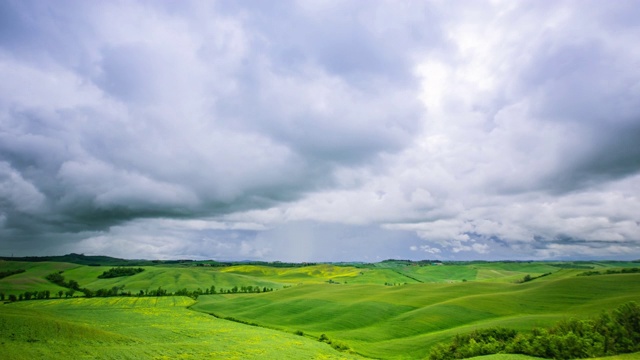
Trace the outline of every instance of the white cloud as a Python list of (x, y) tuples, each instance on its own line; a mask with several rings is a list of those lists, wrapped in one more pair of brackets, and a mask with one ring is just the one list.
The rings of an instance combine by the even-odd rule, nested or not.
[(437, 254), (441, 253), (441, 250), (438, 248), (433, 247), (426, 245), (420, 245), (419, 247), (414, 245), (410, 247), (411, 252), (412, 251), (421, 251), (430, 254)]
[[(602, 3), (480, 2), (454, 4), (373, 2), (292, 2), (265, 5), (258, 3), (113, 4), (109, 3), (45, 4), (28, 1), (3, 5), (2, 13), (16, 21), (0, 23), (0, 45), (0, 237), (10, 239), (0, 250), (56, 249), (57, 245), (119, 255), (124, 248), (146, 257), (205, 256), (299, 259), (355, 257), (360, 251), (370, 258), (430, 254), (448, 258), (545, 257), (638, 256), (640, 165), (640, 83), (637, 10), (633, 2)], [(330, 250), (322, 244), (341, 244)]]

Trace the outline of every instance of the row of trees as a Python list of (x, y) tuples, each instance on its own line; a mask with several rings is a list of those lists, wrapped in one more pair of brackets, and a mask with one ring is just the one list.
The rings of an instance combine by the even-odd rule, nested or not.
[(239, 287), (235, 286), (230, 289), (226, 289), (222, 288), (218, 290), (213, 285), (209, 288), (203, 290), (200, 288), (191, 291), (185, 288), (172, 292), (169, 291), (160, 287), (150, 290), (141, 290), (137, 293), (131, 293), (131, 291), (124, 291), (124, 285), (119, 286), (115, 286), (110, 289), (99, 289), (95, 291), (85, 288), (79, 289), (87, 297), (100, 297), (123, 296), (156, 296), (188, 296), (196, 299), (201, 295), (217, 294), (250, 293), (257, 293), (273, 291), (273, 289), (265, 287), (261, 288), (258, 286), (243, 286)]
[(221, 289), (216, 289), (216, 287), (212, 285), (209, 289), (202, 290), (199, 288), (193, 291), (190, 291), (185, 288), (179, 290), (173, 293), (174, 295), (187, 296), (197, 299), (199, 295), (222, 294), (250, 293), (255, 293), (270, 292), (275, 289), (271, 288), (250, 285), (246, 286), (235, 286), (229, 289), (219, 288)]
[(533, 280), (547, 276), (552, 274), (550, 271), (549, 273), (545, 273), (541, 275), (537, 276), (533, 276), (533, 277), (529, 274), (525, 275), (522, 280), (516, 282), (520, 283), (524, 283), (529, 282)]
[[(108, 289), (104, 288), (93, 290), (87, 288), (71, 289), (64, 291), (61, 290), (57, 292), (58, 298), (66, 297), (64, 298), (73, 297), (76, 291), (82, 292), (86, 298), (97, 297), (134, 296), (188, 296), (197, 299), (200, 295), (217, 294), (252, 293), (271, 292), (273, 288), (254, 286), (244, 286), (227, 289), (222, 288), (218, 290), (213, 286), (204, 290), (199, 288), (195, 290), (191, 291), (184, 288), (174, 292), (170, 292), (160, 287), (150, 290), (139, 290), (138, 294), (130, 291), (124, 291), (124, 285), (116, 286)], [(7, 300), (13, 302), (17, 301), (41, 299), (50, 299), (52, 294), (49, 290), (41, 291), (26, 292), (18, 295), (11, 294), (7, 297), (4, 293), (0, 293), (0, 301)]]
[(13, 275), (25, 272), (25, 270), (23, 269), (16, 269), (14, 270), (0, 271), (0, 279)]
[[(185, 288), (179, 290), (172, 293), (161, 287), (153, 290), (140, 290), (137, 294), (130, 291), (124, 291), (124, 285), (114, 287), (107, 289), (92, 290), (87, 288), (81, 288), (78, 282), (74, 280), (66, 281), (61, 271), (47, 275), (46, 279), (62, 287), (70, 289), (66, 294), (72, 297), (75, 291), (81, 291), (86, 297), (131, 296), (189, 296), (195, 299), (201, 295), (218, 294), (253, 293), (257, 293), (273, 291), (273, 288), (248, 285), (249, 286), (237, 286), (227, 289), (222, 288), (216, 289), (215, 285), (204, 289), (199, 288), (195, 290), (190, 291)], [(122, 268), (113, 268), (113, 273), (122, 273)], [(134, 268), (134, 271), (140, 272), (139, 270)], [(63, 297), (60, 293), (59, 297)]]
[(459, 359), (500, 353), (523, 354), (537, 357), (555, 359), (571, 359), (608, 356), (640, 351), (640, 306), (634, 302), (630, 302), (608, 313), (603, 313), (595, 319), (583, 320), (572, 319), (563, 321), (548, 329), (534, 329), (528, 333), (521, 333), (513, 329), (497, 328), (478, 330), (466, 335), (457, 335), (450, 344), (439, 344), (434, 347), (429, 355), (429, 360), (440, 360)]
[(66, 281), (63, 275), (61, 270), (60, 272), (52, 273), (46, 276), (45, 278), (51, 282), (62, 287), (68, 288), (73, 290), (80, 291), (80, 286), (78, 282), (74, 280), (72, 280)]
[[(138, 296), (188, 296), (197, 299), (200, 295), (219, 294), (254, 293), (270, 292), (275, 289), (271, 288), (250, 285), (236, 286), (227, 289), (223, 288), (217, 289), (214, 284), (211, 287), (203, 289), (189, 290), (185, 288), (171, 292), (161, 287), (151, 290), (141, 290), (137, 293), (124, 290), (124, 285), (94, 290), (86, 288), (81, 288), (79, 283), (74, 280), (67, 281), (60, 271), (46, 276), (46, 279), (55, 284), (69, 289), (65, 291), (61, 290), (57, 292), (58, 298), (67, 297), (73, 297), (76, 292), (81, 292), (87, 297)], [(26, 292), (17, 295), (13, 294), (7, 295), (0, 292), (0, 301), (16, 301), (40, 299), (50, 299), (52, 295), (49, 290), (40, 291)]]
[(635, 267), (633, 268), (613, 269), (609, 269), (603, 272), (604, 271), (588, 271), (578, 274), (578, 276), (589, 276), (600, 275), (621, 274), (625, 274), (638, 273), (640, 272), (640, 268)]
[[(48, 290), (44, 290), (42, 291), (28, 291), (17, 295), (13, 294), (9, 294), (8, 296), (4, 293), (0, 293), (0, 301), (4, 301), (7, 300), (12, 302), (26, 300), (32, 300), (51, 299), (52, 293)], [(72, 297), (76, 291), (71, 289), (66, 291), (66, 292), (61, 290), (56, 293), (60, 299), (64, 295), (67, 297)]]

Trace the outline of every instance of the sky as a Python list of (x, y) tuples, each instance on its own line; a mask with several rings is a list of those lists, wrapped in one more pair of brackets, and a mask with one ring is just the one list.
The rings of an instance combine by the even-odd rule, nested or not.
[(410, 1), (58, 1), (0, 0), (0, 256), (59, 255), (72, 252), (128, 258), (293, 261), (379, 261), (384, 259), (519, 260), (640, 259), (640, 1)]

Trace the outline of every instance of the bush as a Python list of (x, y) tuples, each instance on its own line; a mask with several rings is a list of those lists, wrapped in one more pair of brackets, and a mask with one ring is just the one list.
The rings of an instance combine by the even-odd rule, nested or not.
[(346, 343), (339, 341), (329, 339), (325, 333), (321, 334), (318, 340), (321, 342), (324, 342), (330, 345), (335, 349), (341, 351), (346, 351), (350, 349), (348, 345)]
[(145, 270), (142, 268), (134, 268), (119, 267), (115, 268), (112, 268), (98, 276), (98, 278), (103, 279), (134, 275), (142, 272)]
[(329, 343), (335, 349), (339, 351), (345, 351), (349, 350), (349, 346), (345, 343), (339, 341), (335, 341), (335, 340)]
[(607, 356), (640, 351), (640, 307), (634, 301), (621, 306), (610, 313), (603, 313), (597, 319), (585, 320), (570, 319), (562, 321), (548, 329), (533, 329), (530, 333), (524, 334), (511, 329), (495, 328), (477, 330), (467, 335), (456, 335), (450, 344), (439, 344), (433, 347), (429, 356), (429, 360), (439, 360), (458, 359), (500, 353), (515, 353), (545, 358), (562, 359), (570, 359)]

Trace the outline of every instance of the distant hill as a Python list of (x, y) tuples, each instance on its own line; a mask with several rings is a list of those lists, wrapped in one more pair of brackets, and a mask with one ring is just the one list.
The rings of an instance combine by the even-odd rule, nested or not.
[(133, 266), (154, 265), (154, 261), (144, 260), (130, 260), (117, 258), (106, 256), (89, 256), (82, 254), (71, 253), (66, 255), (56, 256), (39, 256), (17, 257), (0, 257), (1, 260), (14, 261), (37, 262), (64, 262), (82, 265), (93, 266)]
[(318, 264), (311, 262), (295, 263), (276, 261), (271, 262), (246, 260), (240, 261), (221, 262), (213, 260), (195, 260), (187, 259), (165, 260), (129, 259), (124, 259), (98, 255), (88, 255), (73, 253), (59, 256), (37, 256), (15, 257), (0, 257), (0, 260), (30, 262), (63, 262), (89, 266), (143, 266), (166, 265), (181, 265), (202, 266), (223, 267), (239, 265), (261, 265), (286, 268), (291, 267), (296, 267), (313, 266)]
[(454, 261), (428, 260), (408, 260), (388, 259), (376, 263), (354, 262), (303, 262), (299, 263), (275, 261), (254, 261), (250, 260), (234, 261), (197, 260), (187, 259), (163, 260), (133, 259), (124, 259), (107, 256), (71, 253), (66, 255), (52, 256), (0, 257), (0, 260), (31, 262), (62, 262), (90, 266), (143, 266), (166, 265), (178, 265), (224, 267), (244, 265), (259, 265), (280, 268), (288, 268), (314, 266), (321, 264), (331, 264), (337, 266), (341, 266), (361, 268), (387, 268), (406, 275), (407, 269), (437, 265), (492, 266), (496, 264), (512, 264), (517, 267), (523, 264), (542, 264), (556, 268), (577, 269), (584, 269), (588, 270), (601, 267), (616, 266), (635, 266), (640, 260), (626, 261), (605, 260), (599, 261), (586, 260), (582, 261)]

